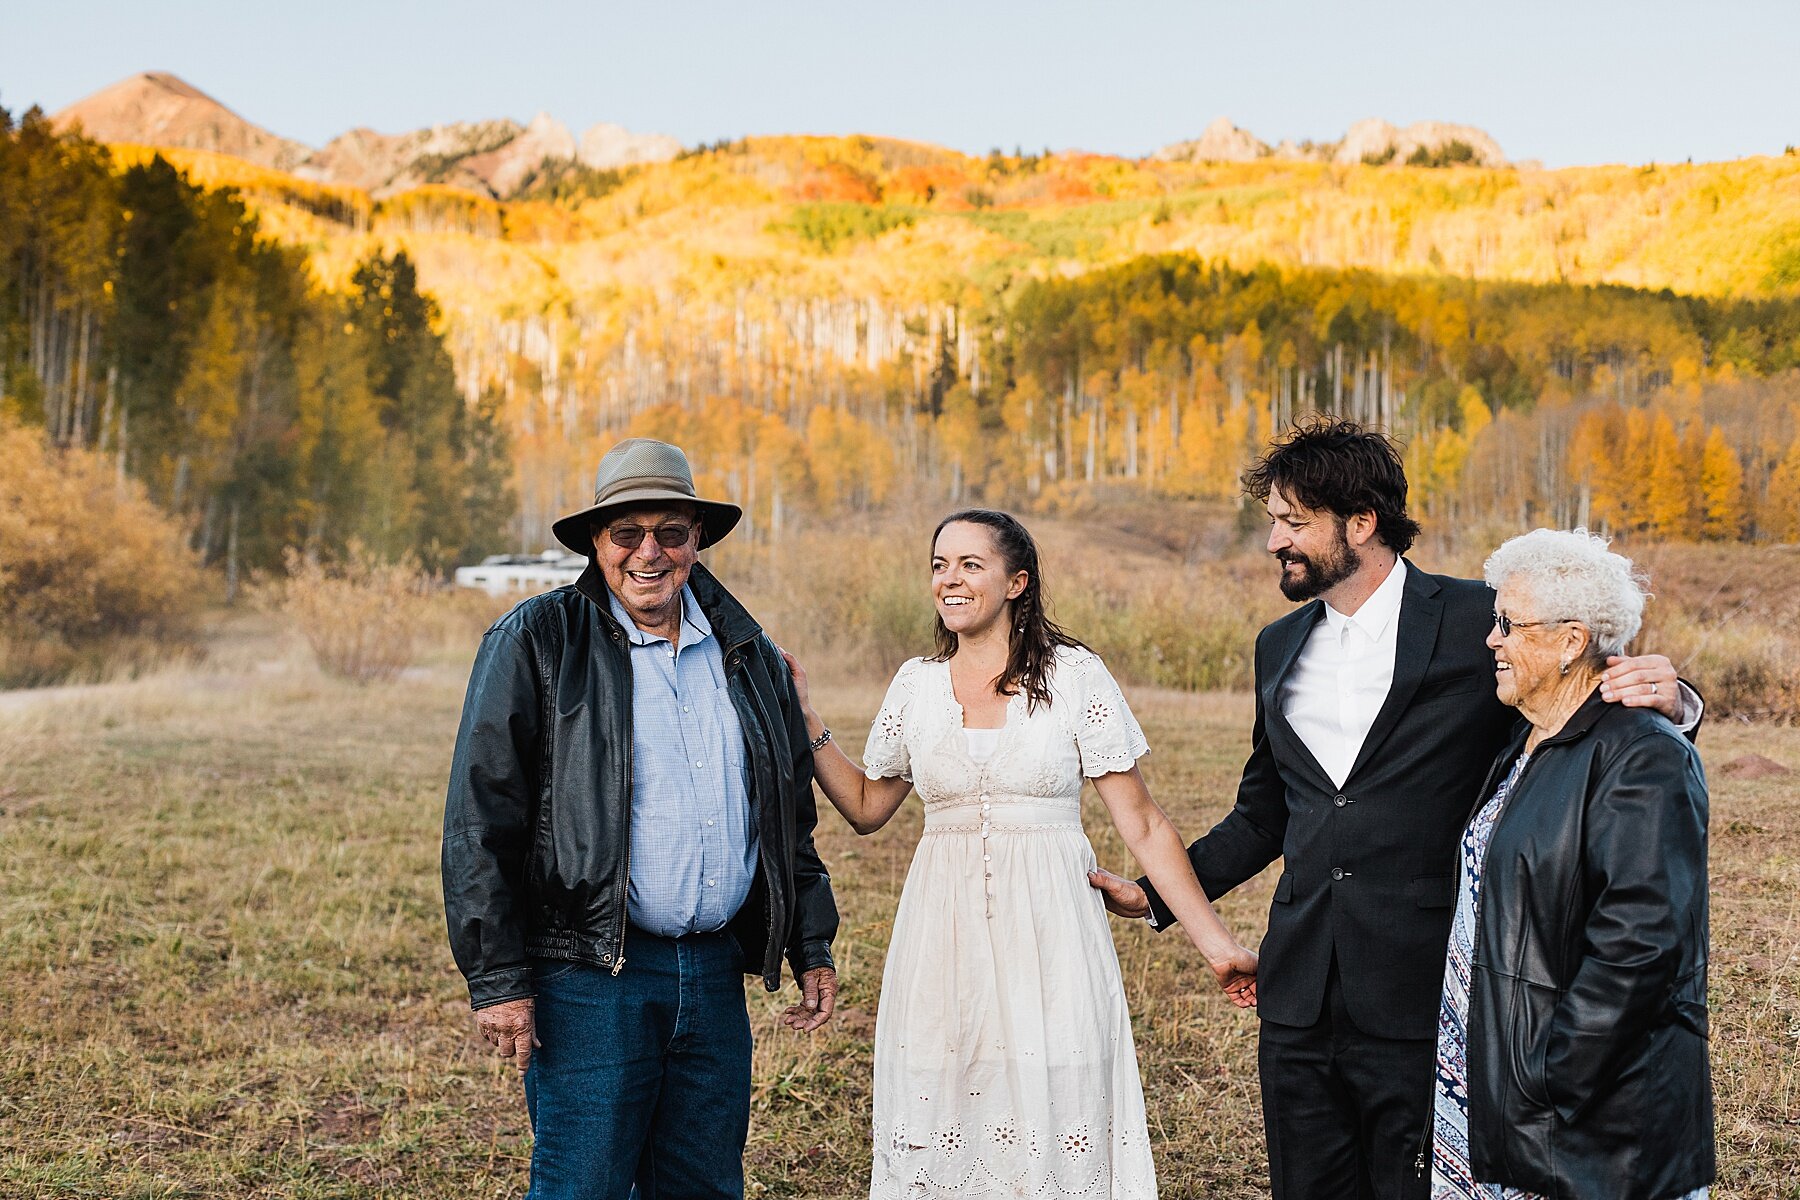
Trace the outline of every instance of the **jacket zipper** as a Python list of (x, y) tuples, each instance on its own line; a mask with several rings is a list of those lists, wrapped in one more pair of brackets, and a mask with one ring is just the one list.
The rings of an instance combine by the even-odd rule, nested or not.
[[(1515, 795), (1529, 772), (1538, 753), (1543, 747), (1542, 742), (1536, 750), (1526, 750), (1526, 742), (1521, 742), (1519, 752), (1503, 772), (1497, 769), (1490, 774), (1490, 781), (1496, 790), (1504, 782), (1518, 764), (1519, 755), (1524, 755), (1527, 761), (1519, 768), (1505, 807), (1510, 808)], [(1433, 1089), (1433, 1109), (1426, 1132), (1425, 1140), (1415, 1161), (1416, 1178), (1424, 1178), (1428, 1167), (1429, 1149), (1435, 1126), (1435, 1105), (1436, 1093)], [(1473, 987), (1473, 973), (1479, 962), (1479, 925), (1477, 925), (1475, 941), (1470, 954), (1471, 988)], [(1488, 845), (1483, 849), (1482, 866), (1482, 876), (1485, 886), (1492, 849), (1493, 834), (1490, 834)], [(1478, 802), (1470, 817), (1470, 824), (1492, 798), (1491, 792)], [(1504, 814), (1504, 808), (1495, 825)], [(1484, 792), (1488, 790), (1484, 783)]]
[(610, 975), (617, 977), (626, 963), (624, 950), (628, 919), (632, 783), (633, 775), (631, 715), (630, 699), (633, 685), (629, 651), (621, 643), (622, 632), (614, 629), (613, 640), (621, 655), (627, 686), (625, 690), (626, 702), (622, 708), (626, 734), (621, 740), (624, 762), (625, 834), (623, 850), (623, 868), (620, 878), (618, 903), (619, 919), (617, 949)]
[[(1435, 1110), (1436, 1092), (1434, 1087), (1432, 1093), (1432, 1103), (1419, 1147), (1413, 1162), (1415, 1178), (1424, 1179), (1429, 1171), (1431, 1148), (1435, 1127)], [(1490, 785), (1496, 789), (1510, 771), (1510, 764), (1505, 774), (1497, 768), (1491, 770), (1482, 788), (1483, 796), (1478, 799), (1465, 825), (1465, 830), (1491, 798)], [(1482, 873), (1485, 880), (1492, 842), (1491, 838), (1483, 853)], [(1514, 784), (1515, 791), (1532, 764), (1528, 761)], [(1471, 952), (1471, 972), (1477, 963), (1478, 945)], [(1521, 743), (1521, 753), (1525, 752)], [(1515, 754), (1513, 762), (1518, 760)]]
[[(765, 940), (763, 971), (766, 983), (768, 944), (773, 941), (774, 925), (774, 899), (776, 890), (768, 877), (766, 855), (767, 847), (759, 829), (759, 866), (762, 870), (768, 899), (766, 903)], [(765, 730), (772, 729), (772, 722), (757, 690), (746, 685), (745, 690), (753, 704)], [(741, 649), (755, 639), (751, 638), (737, 644), (731, 648), (727, 661), (728, 669), (734, 661), (742, 665)]]

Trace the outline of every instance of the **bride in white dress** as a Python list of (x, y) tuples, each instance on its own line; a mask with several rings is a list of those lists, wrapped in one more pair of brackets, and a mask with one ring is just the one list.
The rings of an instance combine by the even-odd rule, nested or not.
[[(869, 735), (861, 770), (834, 744), (815, 750), (816, 778), (836, 808), (863, 835), (883, 827), (913, 788), (925, 802), (925, 828), (901, 896), (883, 977), (875, 1036), (872, 1197), (1154, 1198), (1156, 1187), (1140, 1080), (1117, 957), (1100, 895), (1087, 884), (1096, 859), (1080, 823), (1080, 788), (1091, 778), (1127, 845), (1240, 1008), (1254, 1004), (1255, 957), (1226, 931), (1195, 881), (1180, 835), (1150, 796), (1135, 763), (1149, 748), (1119, 689), (1100, 659), (1047, 620), (1035, 545), (1023, 526), (1004, 513), (970, 509), (945, 519), (934, 535), (930, 585), (938, 617), (937, 655), (907, 661), (895, 676)], [(789, 656), (811, 737), (829, 739), (808, 698), (804, 671)]]

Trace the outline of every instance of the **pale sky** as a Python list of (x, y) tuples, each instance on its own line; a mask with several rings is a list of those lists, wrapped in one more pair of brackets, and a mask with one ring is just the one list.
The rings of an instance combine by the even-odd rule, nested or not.
[(1486, 128), (1510, 157), (1562, 164), (1726, 159), (1800, 144), (1800, 4), (1792, 0), (1572, 0), (1474, 4), (1450, 0), (1234, 0), (1062, 3), (1051, 0), (735, 0), (420, 2), (413, 0), (51, 0), (0, 15), (0, 107), (57, 109), (140, 69), (170, 70), (264, 128), (315, 146), (358, 124), (393, 133), (439, 122), (550, 113), (577, 132), (602, 119), (695, 143), (758, 133), (866, 133), (918, 139), (981, 154), (992, 148), (1076, 148), (1135, 155), (1190, 136), (1223, 114), (1271, 144), (1283, 138), (1333, 140), (1358, 118), (1453, 121)]

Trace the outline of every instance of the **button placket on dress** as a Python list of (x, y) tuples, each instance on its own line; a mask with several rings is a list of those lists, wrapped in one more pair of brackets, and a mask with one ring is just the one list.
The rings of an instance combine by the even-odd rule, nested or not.
[[(983, 874), (984, 909), (987, 919), (993, 918), (992, 861), (990, 839), (992, 830), (991, 811), (990, 773), (993, 765), (1002, 758), (1007, 737), (1014, 724), (1013, 707), (1020, 697), (1016, 694), (1008, 700), (1005, 720), (997, 735), (991, 752), (985, 761), (977, 763), (981, 802), (979, 834)], [(973, 763), (973, 756), (969, 753), (968, 726), (962, 723), (963, 749)], [(948, 684), (948, 670), (944, 676)]]

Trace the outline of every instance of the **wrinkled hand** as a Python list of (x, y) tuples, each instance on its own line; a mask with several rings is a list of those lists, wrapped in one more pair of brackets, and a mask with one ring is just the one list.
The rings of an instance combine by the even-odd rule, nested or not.
[(826, 1023), (834, 1012), (838, 983), (834, 968), (820, 967), (806, 971), (801, 978), (802, 1002), (786, 1009), (782, 1017), (783, 1024), (799, 1032), (809, 1032), (817, 1029)]
[(810, 709), (810, 703), (807, 673), (795, 657), (787, 651), (778, 647), (778, 651), (786, 664), (795, 687), (802, 710)]
[(1234, 1005), (1243, 1010), (1257, 1005), (1256, 980), (1259, 959), (1256, 953), (1238, 944), (1228, 957), (1209, 964), (1220, 985)]
[(533, 1049), (542, 1046), (535, 1033), (535, 1009), (532, 997), (505, 1002), (478, 1010), (475, 1014), (478, 1031), (485, 1041), (496, 1047), (500, 1056), (513, 1059), (520, 1073), (527, 1069)]
[(1114, 915), (1126, 918), (1143, 918), (1150, 914), (1150, 906), (1143, 888), (1135, 882), (1102, 869), (1094, 869), (1087, 874), (1090, 886), (1100, 891), (1105, 908)]
[(1607, 660), (1608, 665), (1601, 677), (1601, 692), (1603, 700), (1619, 703), (1626, 707), (1652, 707), (1670, 719), (1679, 721), (1681, 700), (1678, 676), (1671, 661), (1662, 654), (1632, 657), (1611, 656)]

